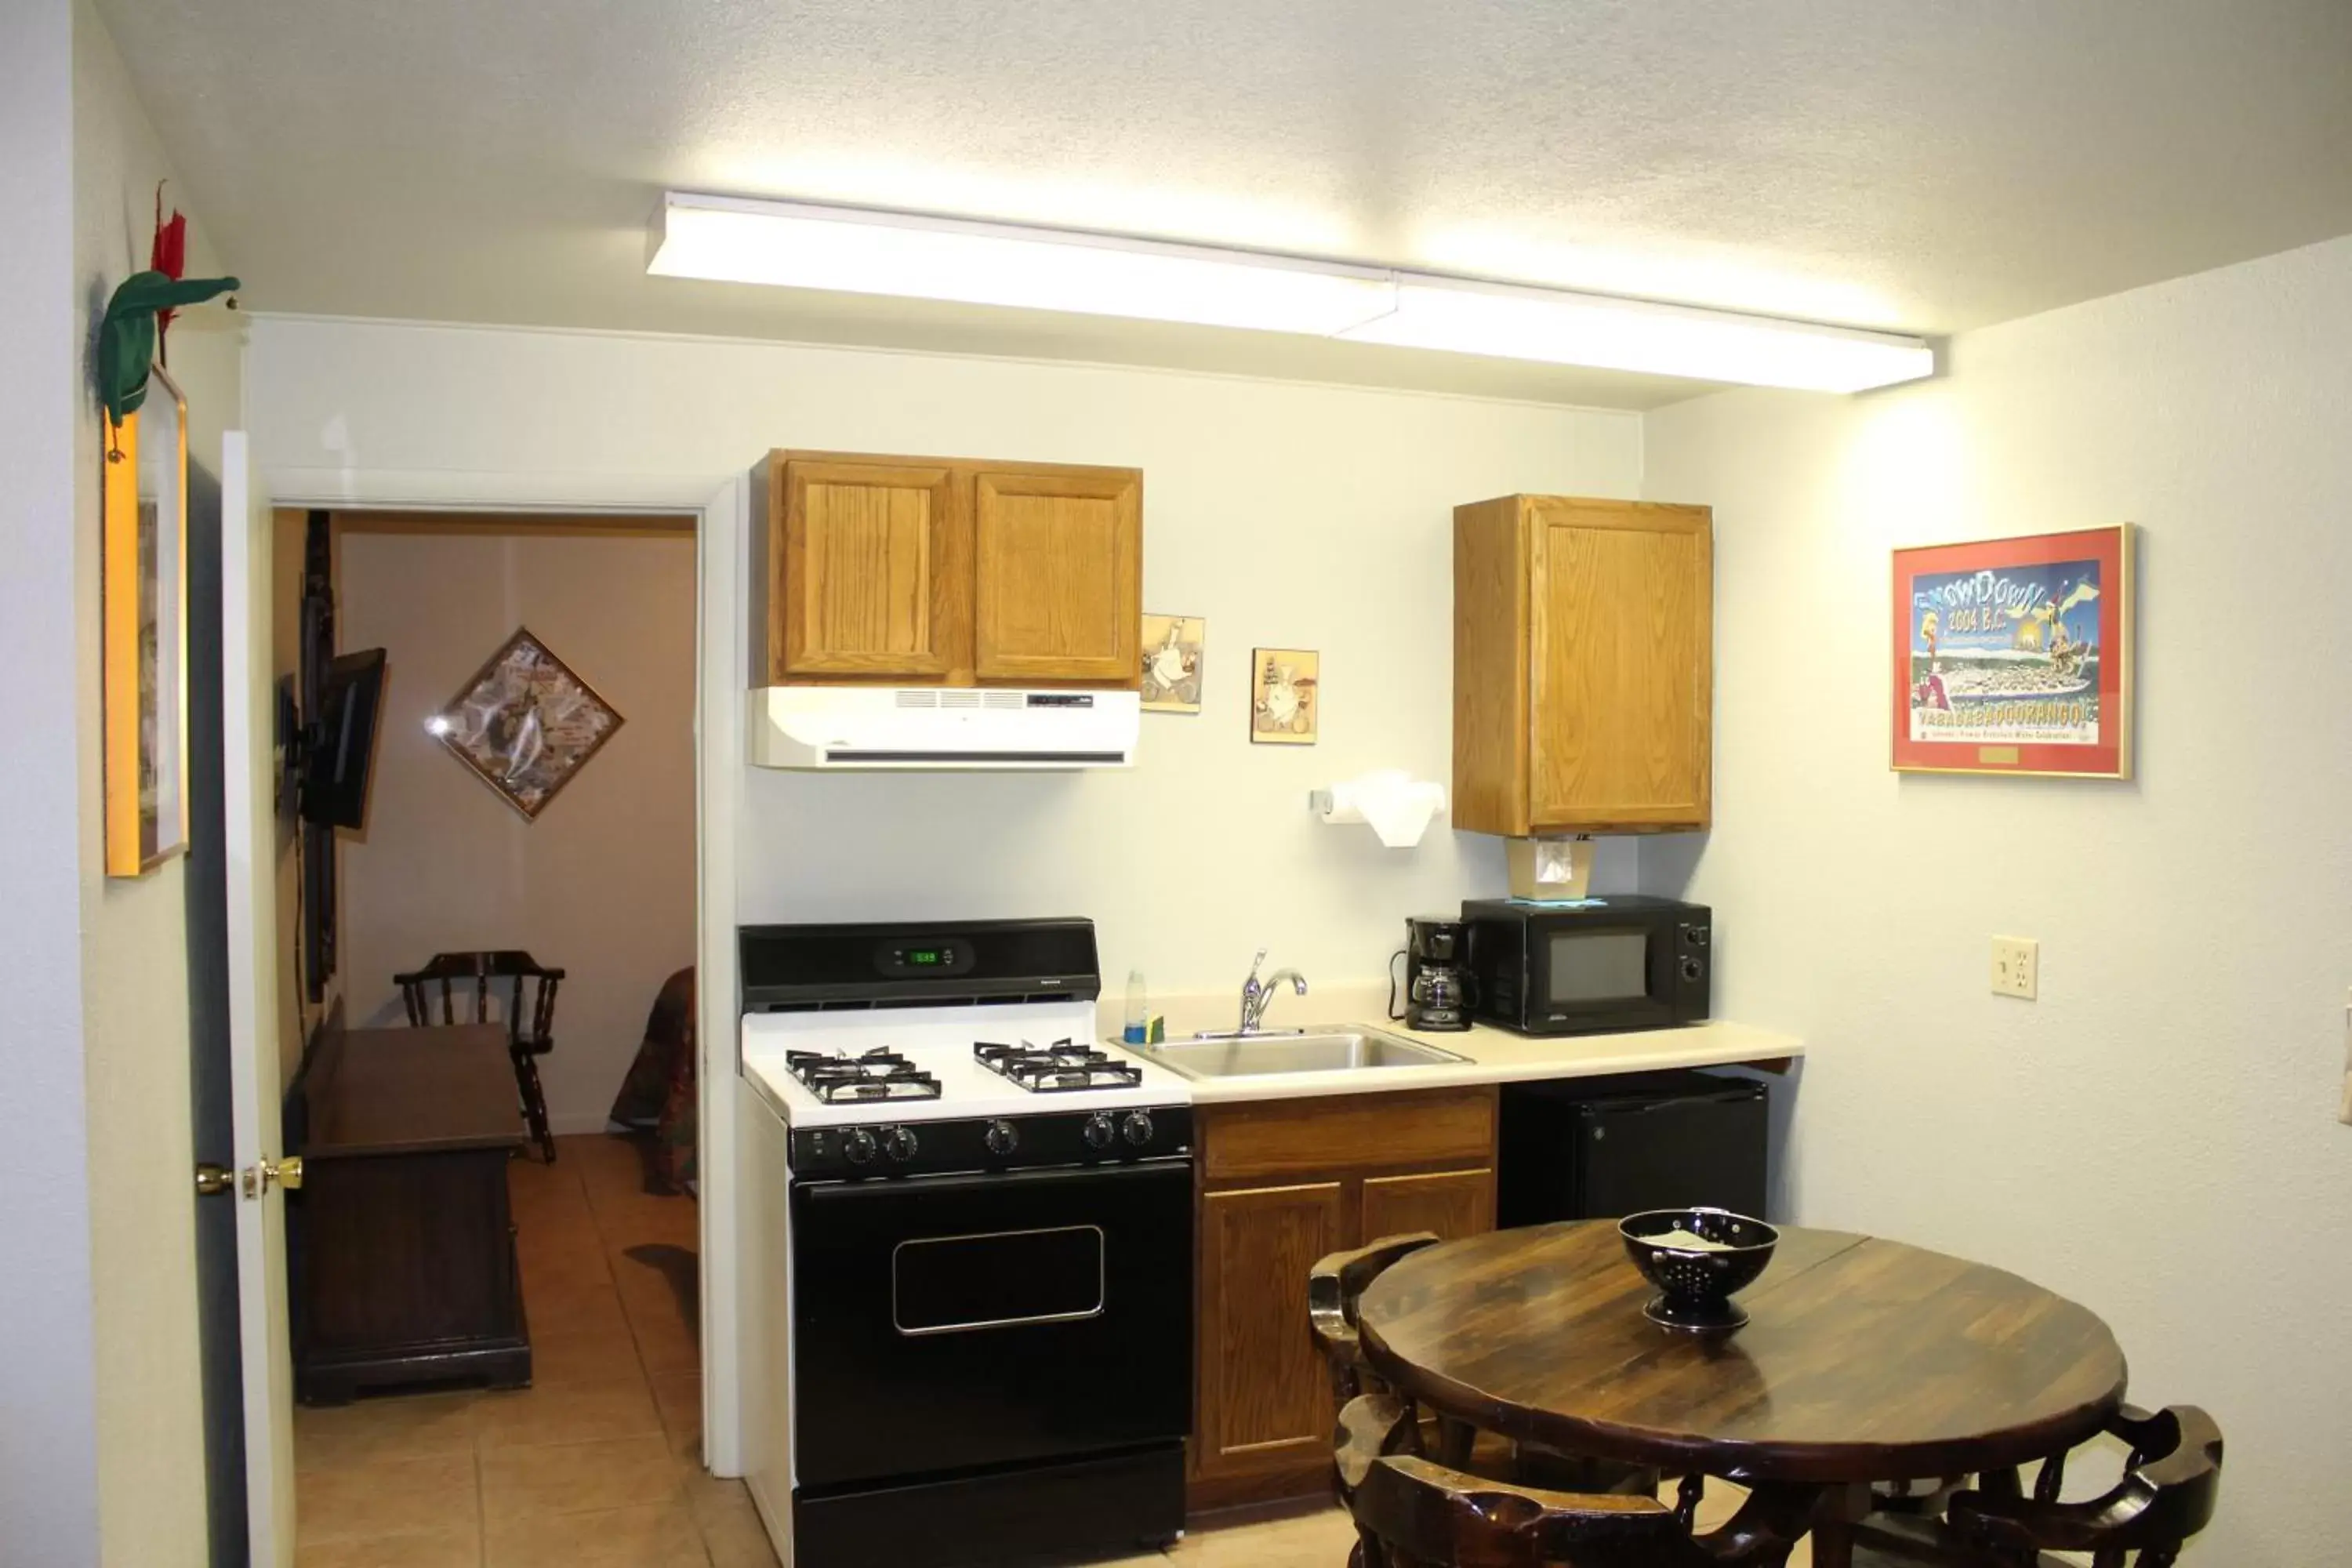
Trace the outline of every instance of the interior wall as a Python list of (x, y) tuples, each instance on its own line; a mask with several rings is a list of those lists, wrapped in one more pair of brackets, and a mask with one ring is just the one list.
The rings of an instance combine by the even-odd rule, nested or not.
[[(76, 685), (84, 1071), (86, 1079), (101, 1549), (105, 1561), (159, 1565), (203, 1563), (206, 1542), (193, 1207), (189, 996), (184, 864), (175, 861), (135, 881), (103, 876), (100, 532), (102, 422), (86, 361), (74, 386)], [(84, 0), (73, 12), (75, 300), (79, 322), (92, 333), (112, 289), (148, 262), (157, 184), (173, 171), (102, 22)], [(238, 318), (217, 304), (184, 312), (170, 331), (170, 367), (187, 396), (190, 466), (216, 471), (223, 431), (239, 422), (243, 331)], [(165, 201), (189, 214), (188, 275), (219, 271), (191, 194), (173, 182)]]
[(1, 1562), (78, 1565), (97, 1561), (98, 1525), (95, 1345), (90, 1314), (92, 1196), (77, 1174), (91, 1168), (83, 1059), (79, 734), (87, 721), (78, 681), (81, 512), (76, 412), (81, 404), (84, 314), (76, 252), (74, 9), (68, 0), (23, 0), (0, 8), (0, 209), (9, 216), (0, 267), (0, 733), (8, 737), (0, 798), (0, 989), (9, 1000), (0, 1052), (13, 1117), (0, 1151), (0, 1182), (16, 1199), (0, 1205), (0, 1256), (19, 1261), (8, 1287), (12, 1353), (0, 1357)]
[[(703, 476), (715, 484), (775, 446), (1133, 465), (1145, 470), (1145, 609), (1207, 617), (1204, 713), (1146, 716), (1140, 764), (1131, 773), (1014, 775), (752, 774), (744, 784), (740, 913), (748, 921), (1087, 914), (1097, 920), (1114, 986), (1135, 966), (1163, 992), (1236, 989), (1256, 946), (1324, 983), (1379, 977), (1406, 918), (1504, 888), (1500, 841), (1437, 828), (1413, 851), (1382, 849), (1366, 828), (1320, 826), (1306, 810), (1310, 789), (1376, 766), (1442, 780), (1450, 775), (1450, 511), (1454, 503), (1518, 489), (1630, 497), (1640, 484), (1641, 423), (1630, 414), (1150, 371), (694, 340), (268, 318), (257, 322), (252, 377), (256, 437), (280, 496), (347, 494), (357, 474), (432, 472), (438, 486), (462, 491), (465, 475), (560, 475), (619, 492), (650, 476)], [(1318, 649), (1326, 713), (1317, 746), (1262, 746), (1246, 739), (1247, 670), (1254, 646)], [(1631, 847), (1607, 844), (1597, 875), (1602, 887), (1632, 885)]]
[[(2200, 1562), (2284, 1568), (2342, 1556), (2336, 1456), (2352, 1454), (2352, 1369), (2330, 1340), (2352, 1286), (2352, 1129), (2337, 1124), (2352, 977), (2352, 663), (2335, 644), (2352, 579), (2352, 238), (1962, 336), (1939, 380), (1856, 400), (1739, 392), (1672, 407), (1647, 419), (1648, 495), (1715, 506), (1717, 569), (1717, 800), (1713, 836), (1643, 846), (1643, 883), (1715, 905), (1718, 1009), (1809, 1040), (1788, 1165), (1796, 1216), (1878, 1233), (2009, 1266), (2102, 1313), (2129, 1356), (2137, 1403), (2203, 1403), (2229, 1434), (2229, 1485)], [(1897, 775), (1889, 771), (1889, 551), (1895, 546), (2121, 523), (2139, 524), (2136, 778), (2127, 783)], [(1989, 994), (1989, 938), (1995, 932), (2040, 940), (2039, 1001)]]
[[(556, 1049), (540, 1062), (551, 1122), (559, 1132), (599, 1130), (635, 1054), (654, 997), (670, 973), (694, 963), (696, 543), (688, 519), (666, 527), (570, 526), (559, 521), (453, 527), (423, 521), (339, 526), (339, 647), (387, 648), (388, 682), (366, 830), (341, 836), (341, 971), (352, 1025), (401, 1024), (405, 1015), (391, 977), (439, 952), (519, 947), (565, 971), (555, 1017)], [(425, 724), (520, 626), (536, 636), (624, 716), (623, 725), (533, 820), (527, 820), (426, 731)]]

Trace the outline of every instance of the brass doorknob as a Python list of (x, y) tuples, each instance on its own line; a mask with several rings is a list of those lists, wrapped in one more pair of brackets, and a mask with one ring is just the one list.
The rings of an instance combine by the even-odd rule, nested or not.
[(299, 1189), (303, 1184), (303, 1163), (299, 1156), (286, 1156), (274, 1163), (265, 1157), (245, 1171), (239, 1184), (244, 1196), (249, 1201), (264, 1197), (273, 1182), (288, 1190)]
[(285, 1190), (298, 1190), (303, 1185), (303, 1162), (299, 1156), (290, 1155), (280, 1159), (274, 1167), (278, 1184)]
[(235, 1173), (228, 1168), (213, 1163), (199, 1163), (195, 1168), (195, 1187), (199, 1195), (218, 1195), (231, 1191), (235, 1184)]

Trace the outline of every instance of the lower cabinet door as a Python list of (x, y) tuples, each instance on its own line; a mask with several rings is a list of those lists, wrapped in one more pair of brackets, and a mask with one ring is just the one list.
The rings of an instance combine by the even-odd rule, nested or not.
[(1423, 1174), (1369, 1177), (1363, 1181), (1361, 1237), (1366, 1244), (1388, 1236), (1429, 1231), (1446, 1240), (1484, 1233), (1495, 1227), (1495, 1174), (1491, 1167)]
[(1328, 1454), (1334, 1416), (1328, 1374), (1308, 1327), (1307, 1275), (1319, 1258), (1343, 1246), (1343, 1184), (1318, 1183), (1212, 1193), (1202, 1198), (1200, 1295), (1200, 1474), (1223, 1475), (1291, 1467)]

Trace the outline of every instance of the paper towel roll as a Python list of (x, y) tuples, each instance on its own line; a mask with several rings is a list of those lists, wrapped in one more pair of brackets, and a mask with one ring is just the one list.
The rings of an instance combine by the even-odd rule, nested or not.
[(1315, 803), (1323, 821), (1330, 824), (1370, 824), (1384, 847), (1403, 847), (1418, 845), (1433, 816), (1445, 807), (1446, 788), (1433, 782), (1413, 780), (1402, 770), (1380, 770), (1334, 784), (1328, 792), (1318, 792)]

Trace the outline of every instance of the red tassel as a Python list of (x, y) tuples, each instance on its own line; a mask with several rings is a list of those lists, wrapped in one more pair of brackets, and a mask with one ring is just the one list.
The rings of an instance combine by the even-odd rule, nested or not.
[[(163, 216), (163, 183), (159, 181), (155, 201), (155, 227), (151, 247), (150, 269), (162, 272), (176, 280), (185, 276), (186, 218), (175, 208), (167, 223)], [(164, 351), (167, 331), (177, 310), (166, 308), (157, 312), (158, 352)]]

